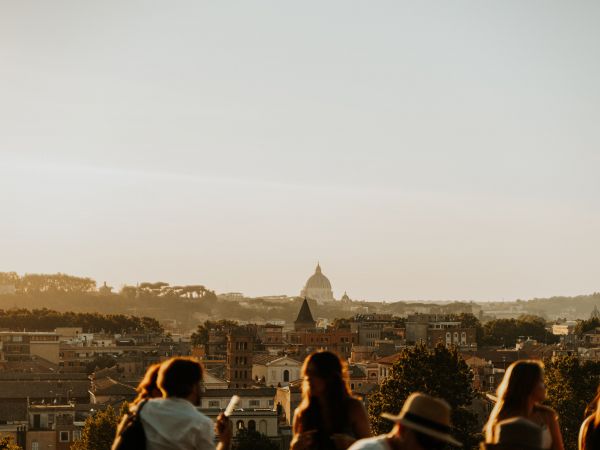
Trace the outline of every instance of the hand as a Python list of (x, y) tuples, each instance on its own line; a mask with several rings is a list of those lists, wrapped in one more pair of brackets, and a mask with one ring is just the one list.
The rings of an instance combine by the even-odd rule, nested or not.
[(224, 446), (229, 446), (232, 438), (233, 430), (232, 422), (222, 413), (217, 417), (216, 428), (216, 432), (219, 437), (219, 441), (226, 445)]
[(315, 434), (318, 430), (310, 430), (305, 432), (300, 433), (294, 436), (290, 446), (290, 450), (308, 450), (312, 448)]
[(341, 450), (345, 450), (351, 446), (356, 440), (355, 438), (346, 434), (340, 433), (334, 433), (331, 437), (335, 444), (337, 449)]

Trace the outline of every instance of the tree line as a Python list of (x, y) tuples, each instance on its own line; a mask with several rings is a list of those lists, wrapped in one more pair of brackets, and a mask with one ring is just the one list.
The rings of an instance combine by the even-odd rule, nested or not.
[(99, 332), (103, 331), (108, 333), (143, 332), (159, 334), (163, 333), (163, 328), (156, 319), (148, 317), (140, 317), (115, 314), (104, 315), (97, 313), (90, 313), (60, 312), (44, 308), (31, 310), (25, 309), (18, 309), (0, 310), (0, 327), (15, 331), (25, 330), (30, 331), (52, 331), (58, 327), (81, 327), (84, 332)]

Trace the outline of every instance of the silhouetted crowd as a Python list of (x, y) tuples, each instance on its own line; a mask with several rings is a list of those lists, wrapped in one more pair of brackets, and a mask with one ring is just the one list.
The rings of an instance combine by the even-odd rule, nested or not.
[[(346, 364), (333, 353), (326, 351), (311, 353), (305, 360), (302, 369), (303, 382), (301, 403), (294, 412), (293, 435), (290, 450), (440, 450), (449, 446), (462, 447), (461, 443), (453, 435), (450, 405), (444, 400), (417, 391), (409, 396), (398, 414), (383, 413), (382, 417), (394, 423), (391, 433), (372, 437), (368, 415), (361, 400), (353, 396), (349, 388)], [(203, 369), (200, 363), (190, 358), (173, 358), (163, 363), (151, 366), (137, 389), (139, 394), (120, 423), (112, 450), (138, 449), (157, 450), (183, 449), (187, 450), (228, 449), (232, 441), (232, 425), (226, 412), (220, 414), (215, 424), (198, 410), (202, 391)], [(498, 388), (495, 405), (484, 428), (484, 441), (480, 445), (482, 450), (564, 450), (557, 412), (542, 404), (546, 397), (543, 366), (540, 361), (520, 360), (511, 364)], [(579, 450), (600, 450), (600, 386), (598, 393), (588, 407), (579, 434)]]

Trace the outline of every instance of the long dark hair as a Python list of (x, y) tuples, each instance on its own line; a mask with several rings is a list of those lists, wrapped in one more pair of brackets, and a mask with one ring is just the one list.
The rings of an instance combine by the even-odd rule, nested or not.
[(147, 368), (144, 378), (140, 382), (136, 389), (138, 394), (134, 401), (133, 401), (131, 405), (137, 405), (143, 400), (161, 396), (160, 391), (157, 384), (158, 374), (161, 364), (153, 364)]
[[(320, 351), (311, 354), (305, 359), (302, 369), (304, 380), (302, 388), (302, 400), (296, 411), (299, 422), (299, 431), (318, 430), (333, 433), (346, 431), (349, 426), (348, 410), (347, 405), (352, 396), (348, 383), (347, 365), (335, 354), (328, 351)], [(319, 399), (312, 394), (306, 376), (315, 376), (324, 380), (326, 386), (324, 398)], [(321, 407), (320, 399), (326, 406), (325, 412)]]
[(543, 380), (543, 365), (540, 361), (530, 360), (520, 360), (511, 364), (507, 370), (497, 390), (497, 401), (485, 426), (486, 441), (492, 442), (494, 427), (497, 422), (507, 418), (526, 415), (528, 400), (538, 383)]

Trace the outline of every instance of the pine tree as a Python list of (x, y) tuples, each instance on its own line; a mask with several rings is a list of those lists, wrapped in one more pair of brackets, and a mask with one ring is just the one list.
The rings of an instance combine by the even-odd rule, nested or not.
[(374, 433), (385, 433), (390, 431), (394, 424), (379, 417), (382, 412), (398, 413), (408, 396), (413, 392), (420, 391), (436, 397), (445, 399), (452, 408), (452, 419), (454, 427), (454, 436), (463, 443), (465, 449), (474, 448), (480, 439), (480, 431), (474, 414), (467, 409), (475, 397), (475, 393), (472, 387), (473, 374), (455, 348), (448, 348), (440, 344), (431, 350), (423, 345), (419, 345), (404, 349), (399, 360), (392, 367), (390, 376), (381, 382), (379, 388), (369, 400), (369, 415)]

